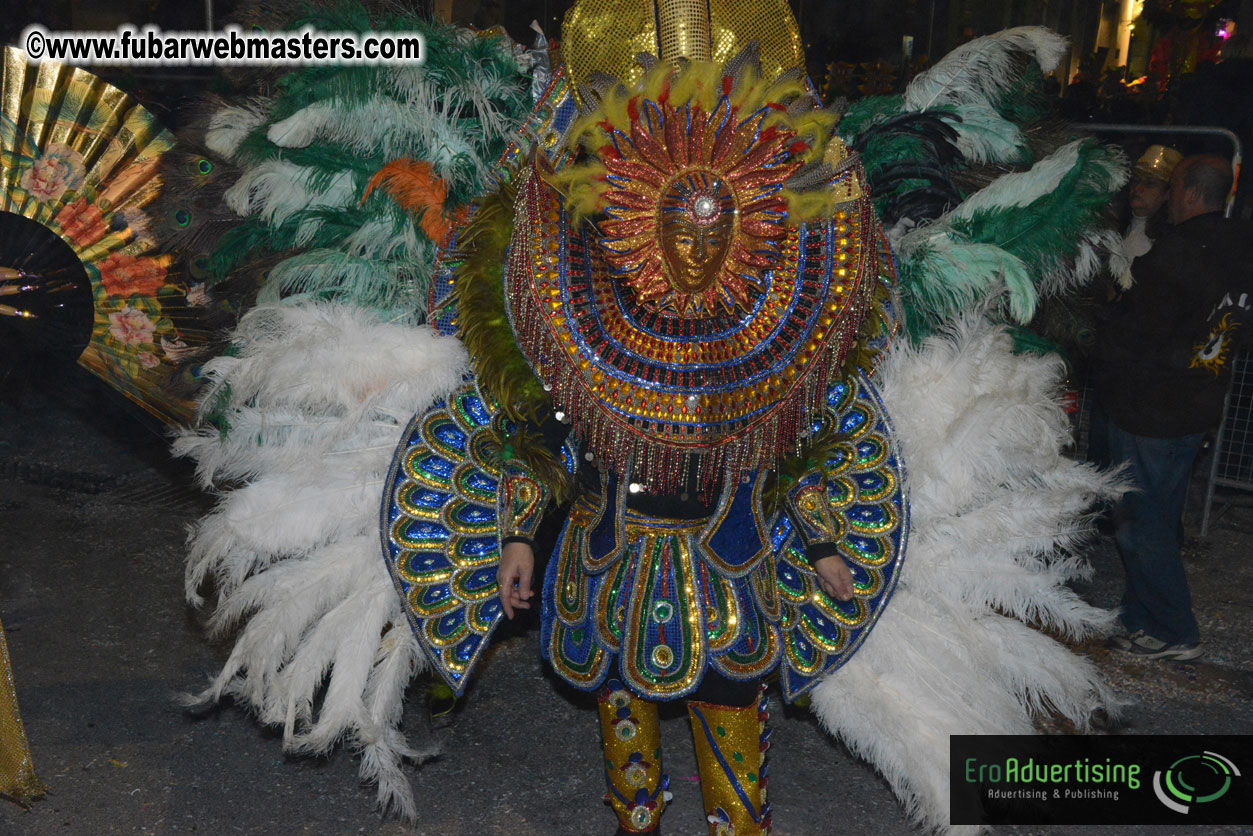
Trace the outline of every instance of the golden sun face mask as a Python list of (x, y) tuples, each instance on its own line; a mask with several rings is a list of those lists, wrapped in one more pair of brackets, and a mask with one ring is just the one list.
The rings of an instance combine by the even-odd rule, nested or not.
[(658, 208), (659, 224), (658, 232), (665, 276), (676, 293), (698, 295), (706, 293), (716, 282), (728, 255), (735, 232), (736, 209), (733, 195), (727, 186), (710, 171), (688, 172), (674, 179), (662, 195)]
[(766, 82), (751, 61), (734, 70), (709, 62), (691, 61), (678, 68), (656, 62), (637, 86), (612, 89), (576, 130), (586, 150), (585, 161), (562, 170), (550, 179), (580, 216), (597, 216), (598, 240), (605, 264), (615, 278), (625, 284), (637, 302), (680, 318), (705, 318), (751, 310), (760, 291), (763, 273), (778, 264), (789, 227), (829, 216), (840, 193), (828, 188), (800, 193), (789, 187), (789, 179), (804, 167), (820, 165), (830, 140), (835, 117), (823, 111), (795, 105), (808, 100), (806, 87), (795, 78)]

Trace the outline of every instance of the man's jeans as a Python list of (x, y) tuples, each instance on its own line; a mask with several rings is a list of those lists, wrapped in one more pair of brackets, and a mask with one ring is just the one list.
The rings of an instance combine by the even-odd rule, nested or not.
[(1125, 494), (1114, 514), (1117, 544), (1127, 573), (1122, 620), (1129, 632), (1141, 630), (1168, 644), (1191, 644), (1199, 641), (1199, 630), (1192, 611), (1190, 593), (1180, 554), (1181, 521), (1190, 471), (1202, 443), (1203, 434), (1161, 439), (1132, 435), (1108, 423), (1109, 454), (1113, 463), (1128, 462), (1135, 489)]

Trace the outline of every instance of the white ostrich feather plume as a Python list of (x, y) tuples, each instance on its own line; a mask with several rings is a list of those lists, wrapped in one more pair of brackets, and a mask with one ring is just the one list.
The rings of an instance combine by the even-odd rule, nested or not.
[(883, 399), (894, 425), (908, 473), (911, 505), (911, 538), (898, 590), (860, 652), (814, 690), (812, 705), (822, 724), (884, 775), (913, 818), (930, 829), (956, 834), (975, 834), (980, 828), (949, 826), (949, 734), (1032, 734), (1032, 716), (1053, 709), (1086, 729), (1094, 710), (1118, 706), (1093, 664), (1037, 628), (1076, 639), (1109, 632), (1114, 614), (1083, 603), (1064, 583), (1087, 569), (1073, 549), (1086, 528), (1085, 510), (1098, 498), (1115, 496), (1124, 488), (1117, 474), (1103, 473), (1062, 455), (1068, 439), (1065, 416), (1055, 397), (1063, 369), (1059, 358), (1015, 355), (1006, 331), (971, 313), (916, 349), (898, 342), (881, 368)]
[(975, 39), (949, 53), (929, 70), (915, 77), (906, 88), (902, 108), (907, 111), (922, 111), (941, 105), (983, 104), (993, 106), (1010, 89), (1018, 77), (1013, 65), (1016, 55), (1027, 54), (1037, 62), (1045, 74), (1052, 71), (1065, 53), (1066, 39), (1043, 27), (1023, 26)]
[[(267, 136), (276, 146), (301, 149), (317, 142), (337, 145), (362, 155), (380, 154), (389, 159), (416, 154), (431, 165), (442, 180), (454, 185), (463, 185), (470, 173), (482, 180), (493, 161), (483, 159), (483, 148), (516, 128), (493, 104), (493, 96), (506, 96), (513, 82), (484, 72), (455, 84), (444, 78), (437, 82), (427, 81), (422, 67), (408, 67), (382, 72), (376, 94), (363, 101), (317, 102), (268, 127)], [(473, 123), (461, 116), (468, 111), (477, 114), (479, 120)]]
[[(1086, 140), (1077, 140), (1063, 146), (1047, 157), (1034, 164), (1030, 170), (1003, 175), (959, 204), (949, 215), (953, 218), (969, 218), (978, 212), (1026, 206), (1055, 191), (1064, 177), (1080, 162), (1079, 153)], [(1118, 159), (1112, 156), (1098, 161), (1107, 176), (1116, 187), (1125, 182), (1126, 175)]]
[[(972, 242), (959, 228), (981, 213), (1009, 213), (1026, 208), (1056, 191), (1065, 178), (1084, 162), (1081, 153), (1086, 141), (1080, 140), (1065, 145), (1027, 170), (1004, 174), (934, 221), (910, 228), (894, 230), (893, 249), (902, 263), (911, 262), (924, 268), (919, 271), (931, 277), (927, 283), (914, 284), (906, 291), (916, 295), (915, 304), (925, 310), (956, 311), (996, 294), (1000, 285), (1008, 290), (1007, 303), (1011, 315), (1022, 324), (1033, 317), (1038, 299), (1075, 289), (1088, 282), (1120, 249), (1117, 235), (1110, 230), (1092, 229), (1081, 231), (1070, 252), (1043, 251), (1036, 254), (1032, 264), (1001, 247), (1006, 242)], [(1083, 171), (1086, 178), (1108, 184), (1111, 189), (1120, 188), (1127, 176), (1119, 155), (1088, 156), (1089, 168)]]
[[(337, 304), (263, 305), (243, 318), (234, 336), (236, 355), (218, 357), (205, 366), (210, 382), (201, 407), (229, 424), (229, 434), (210, 427), (184, 433), (175, 443), (175, 452), (195, 458), (202, 482), (222, 489), (218, 506), (192, 529), (186, 577), (187, 599), (201, 606), (204, 583), (212, 578), (217, 598), (208, 626), (218, 636), (239, 628), (230, 658), (208, 688), (189, 700), (208, 703), (229, 694), (254, 710), (262, 722), (282, 727), (286, 750), (322, 754), (345, 738), (359, 752), (362, 779), (377, 783), (379, 803), (412, 820), (417, 814), (412, 788), (400, 765), (404, 759), (421, 761), (435, 750), (412, 747), (397, 730), (405, 687), (425, 664), (381, 558), (377, 529), (383, 482), (407, 419), (459, 385), (466, 370), (466, 353), (457, 339), (438, 336), (428, 328), (380, 322), (364, 311)], [(326, 689), (315, 711), (315, 695)]]
[[(242, 170), (238, 179), (224, 194), (224, 200), (231, 209), (241, 216), (258, 216), (269, 225), (278, 226), (295, 213), (318, 208), (345, 208), (358, 198), (354, 175), (349, 171), (339, 172), (328, 178), (321, 178), (316, 170), (277, 159), (271, 159)], [(309, 242), (321, 224), (310, 220), (304, 220), (296, 241), (297, 246)]]
[(957, 119), (944, 119), (955, 131), (957, 148), (968, 162), (976, 164), (1020, 162), (1028, 158), (1030, 153), (1024, 135), (1017, 125), (1001, 116), (989, 105), (979, 102), (957, 105), (953, 112)]
[(205, 144), (207, 148), (227, 158), (233, 158), (240, 144), (248, 134), (264, 122), (269, 108), (270, 100), (258, 97), (240, 104), (222, 107), (216, 110), (211, 117), (205, 136)]

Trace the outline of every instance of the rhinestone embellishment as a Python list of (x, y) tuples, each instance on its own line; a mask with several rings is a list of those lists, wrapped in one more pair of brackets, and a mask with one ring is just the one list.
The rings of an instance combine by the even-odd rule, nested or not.
[(695, 199), (693, 206), (693, 211), (697, 219), (703, 221), (712, 219), (717, 213), (717, 203), (711, 196), (705, 195), (701, 195)]

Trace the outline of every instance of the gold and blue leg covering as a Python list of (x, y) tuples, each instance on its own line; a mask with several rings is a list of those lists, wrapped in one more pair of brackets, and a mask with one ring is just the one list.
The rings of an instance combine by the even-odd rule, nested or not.
[(760, 702), (741, 707), (723, 706), (695, 701), (687, 702), (694, 737), (703, 801), (711, 836), (756, 836), (770, 833), (771, 816), (766, 790), (767, 782), (765, 752), (769, 745), (766, 705), (764, 694)]
[(629, 833), (651, 833), (657, 831), (660, 817), (666, 805), (668, 777), (662, 773), (662, 756), (657, 704), (633, 696), (618, 680), (611, 680), (598, 697), (598, 710), (602, 735), (607, 791), (605, 798), (614, 811), (622, 831)]

